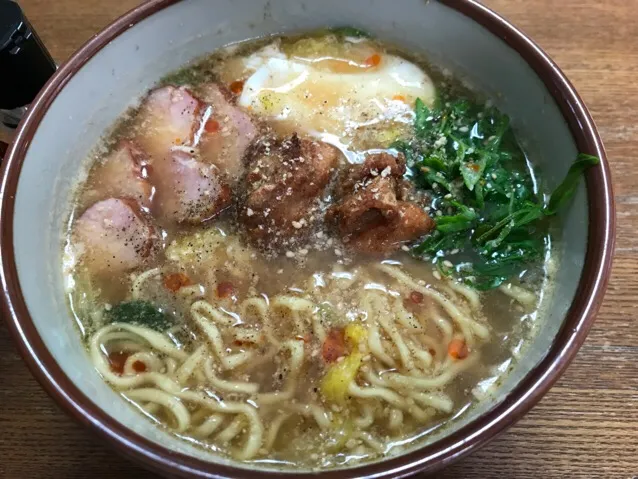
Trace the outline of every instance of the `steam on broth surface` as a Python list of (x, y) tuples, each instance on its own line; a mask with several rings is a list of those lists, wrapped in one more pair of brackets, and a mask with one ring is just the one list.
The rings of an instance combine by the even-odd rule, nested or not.
[[(343, 30), (257, 41), (230, 47), (164, 79), (116, 129), (78, 190), (66, 239), (64, 265), (69, 301), (94, 365), (107, 382), (151, 420), (193, 443), (237, 460), (289, 467), (320, 468), (359, 463), (402, 452), (465, 411), (499, 382), (531, 333), (539, 301), (548, 282), (549, 234), (538, 226), (539, 251), (514, 278), (490, 275), (489, 287), (478, 281), (478, 267), (467, 273), (474, 254), (464, 242), (458, 216), (477, 210), (444, 203), (463, 187), (463, 181), (445, 191), (428, 177), (432, 170), (415, 159), (423, 122), (447, 122), (435, 109), (458, 96), (474, 98), (451, 79), (356, 31)], [(508, 156), (511, 171), (524, 171), (515, 184), (536, 199), (533, 172), (515, 141), (509, 138), (497, 147)], [(426, 145), (442, 153), (466, 133), (463, 114), (480, 124), (492, 108), (474, 99), (481, 111), (459, 110), (451, 137), (437, 136)], [(454, 243), (431, 244), (453, 231)]]

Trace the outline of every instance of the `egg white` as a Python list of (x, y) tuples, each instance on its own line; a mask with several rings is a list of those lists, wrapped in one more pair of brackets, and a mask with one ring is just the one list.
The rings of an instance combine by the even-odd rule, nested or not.
[[(411, 124), (414, 118), (414, 103), (418, 97), (427, 104), (432, 104), (435, 96), (435, 89), (429, 76), (418, 66), (400, 57), (389, 54), (381, 54), (378, 65), (362, 68), (353, 68), (346, 72), (327, 69), (314, 62), (286, 56), (275, 43), (247, 57), (244, 61), (245, 69), (250, 72), (238, 101), (240, 105), (260, 116), (280, 122), (290, 130), (300, 131), (320, 137), (334, 137), (347, 146), (365, 129), (374, 128), (377, 133), (388, 130), (397, 135)], [(380, 134), (380, 143), (388, 142), (389, 136)]]

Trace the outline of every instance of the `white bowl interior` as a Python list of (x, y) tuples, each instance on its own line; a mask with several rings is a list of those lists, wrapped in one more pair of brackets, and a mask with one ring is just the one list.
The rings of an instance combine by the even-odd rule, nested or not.
[[(15, 205), (14, 242), (19, 280), (27, 305), (39, 334), (67, 376), (101, 409), (144, 437), (186, 454), (215, 462), (223, 461), (162, 431), (125, 404), (103, 381), (92, 367), (67, 308), (61, 276), (61, 234), (69, 209), (69, 196), (87, 156), (106, 129), (160, 77), (193, 59), (226, 44), (271, 33), (344, 25), (359, 26), (410, 51), (421, 53), (467, 79), (479, 89), (495, 95), (495, 101), (511, 118), (532, 159), (540, 166), (550, 187), (556, 186), (578, 151), (565, 122), (547, 89), (518, 54), (485, 29), (461, 14), (439, 3), (420, 0), (403, 0), (400, 8), (385, 0), (325, 0), (321, 2), (306, 0), (185, 0), (153, 15), (122, 34), (97, 53), (71, 80), (55, 100), (44, 117), (29, 148), (20, 176)], [(563, 226), (557, 237), (561, 265), (556, 274), (556, 293), (546, 300), (540, 333), (499, 389), (497, 399), (486, 401), (449, 428), (428, 436), (431, 442), (470, 421), (502, 399), (542, 358), (553, 340), (573, 299), (584, 261), (588, 223), (585, 189), (581, 186), (571, 208), (563, 214)]]

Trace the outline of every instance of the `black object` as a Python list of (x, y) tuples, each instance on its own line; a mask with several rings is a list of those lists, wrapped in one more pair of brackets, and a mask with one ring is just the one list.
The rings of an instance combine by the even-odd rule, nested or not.
[(11, 110), (25, 106), (32, 102), (39, 91), (56, 70), (56, 65), (34, 30), (22, 12), (18, 4), (8, 0), (0, 0), (0, 110)]

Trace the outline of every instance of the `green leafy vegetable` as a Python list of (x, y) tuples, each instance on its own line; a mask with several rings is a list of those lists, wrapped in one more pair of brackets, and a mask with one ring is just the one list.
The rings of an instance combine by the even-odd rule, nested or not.
[(329, 303), (325, 302), (318, 305), (318, 312), (320, 316), (322, 324), (329, 326), (337, 324), (338, 320), (338, 316), (332, 306)]
[(414, 254), (432, 260), (443, 274), (456, 276), (477, 289), (491, 289), (524, 271), (530, 263), (542, 257), (547, 244), (547, 217), (554, 214), (572, 198), (584, 170), (600, 161), (595, 156), (580, 154), (569, 170), (565, 178), (546, 201), (543, 195), (536, 189), (533, 172), (514, 136), (508, 117), (492, 106), (481, 104), (461, 95), (442, 94), (431, 107), (418, 98), (415, 104), (414, 137), (411, 141), (399, 141), (390, 146), (404, 153), (409, 167), (410, 178), (420, 187), (430, 191), (432, 199), (432, 212), (437, 228), (412, 250)]
[(330, 29), (331, 32), (337, 35), (345, 37), (352, 37), (361, 38), (359, 37), (369, 38), (370, 34), (365, 31), (355, 27), (349, 26), (344, 26), (340, 27), (337, 27)]
[(474, 210), (456, 202), (451, 203), (457, 208), (458, 213), (454, 215), (441, 216), (436, 222), (436, 229), (443, 233), (453, 233), (466, 230), (472, 227), (474, 223), (478, 218), (478, 214)]
[(195, 68), (192, 66), (187, 66), (162, 78), (160, 81), (160, 86), (171, 85), (175, 86), (192, 85), (196, 85), (202, 83), (210, 73), (202, 68), (201, 67)]
[(557, 210), (568, 201), (574, 194), (578, 184), (579, 179), (585, 170), (591, 166), (599, 163), (599, 159), (591, 155), (580, 153), (577, 160), (571, 166), (566, 176), (563, 181), (554, 191), (551, 196), (545, 211), (546, 214), (556, 214)]
[(460, 168), (464, 183), (468, 190), (472, 191), (482, 176), (485, 168), (486, 164), (485, 158), (483, 156), (478, 163), (470, 162), (461, 164)]
[(168, 315), (160, 309), (149, 302), (140, 300), (132, 300), (134, 301), (122, 302), (105, 312), (107, 317), (111, 322), (122, 322), (150, 328), (161, 332), (169, 328), (173, 324)]

